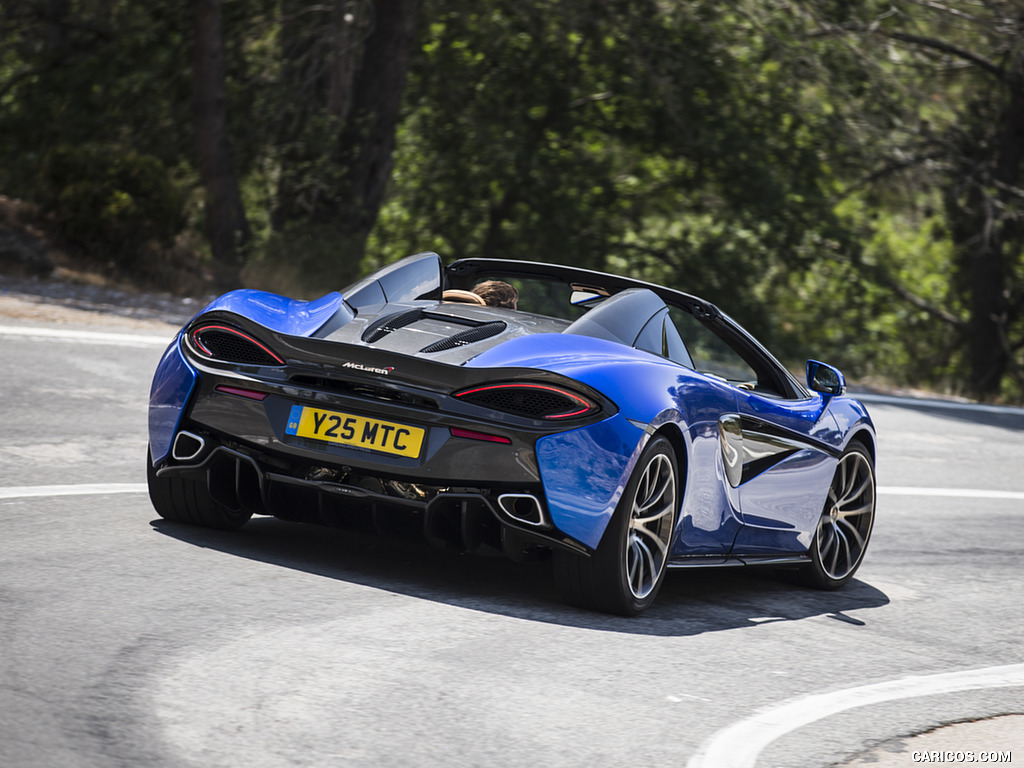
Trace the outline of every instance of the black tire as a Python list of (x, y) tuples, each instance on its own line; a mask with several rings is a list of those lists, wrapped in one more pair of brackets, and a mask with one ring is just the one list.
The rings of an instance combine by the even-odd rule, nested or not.
[(818, 589), (829, 590), (838, 589), (851, 580), (859, 568), (868, 545), (874, 521), (876, 490), (873, 459), (861, 441), (851, 442), (840, 458), (829, 491), (827, 499), (809, 550), (810, 562), (795, 572), (796, 580), (803, 585)]
[(252, 513), (241, 509), (232, 509), (211, 499), (207, 483), (183, 477), (158, 477), (149, 453), (147, 459), (147, 475), (149, 494), (153, 506), (159, 515), (166, 520), (222, 530), (234, 530), (239, 528), (251, 518)]
[(554, 552), (554, 568), (556, 583), (563, 598), (570, 604), (625, 616), (638, 615), (652, 604), (664, 579), (671, 542), (680, 504), (680, 482), (677, 459), (671, 443), (665, 437), (657, 437), (646, 446), (625, 488), (619, 503), (596, 551), (589, 557), (562, 550)]

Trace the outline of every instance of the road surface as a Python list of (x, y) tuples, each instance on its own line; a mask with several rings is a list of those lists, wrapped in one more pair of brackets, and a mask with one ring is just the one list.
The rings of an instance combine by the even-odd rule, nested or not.
[[(174, 328), (154, 320), (120, 325), (105, 317), (70, 310), (55, 323), (24, 315), (0, 316), (0, 355), (3, 361), (0, 444), (0, 765), (6, 768), (152, 766), (685, 766), (692, 768), (822, 768), (901, 748), (899, 738), (947, 723), (1024, 712), (1024, 411), (879, 399), (869, 404), (879, 432), (879, 504), (873, 541), (856, 580), (835, 594), (801, 590), (754, 569), (670, 573), (654, 608), (631, 621), (568, 608), (558, 601), (547, 565), (445, 555), (422, 545), (399, 543), (260, 518), (233, 534), (161, 522), (144, 492), (146, 402), (151, 373)], [(954, 735), (956, 750), (996, 750), (998, 738), (975, 744)], [(1024, 763), (1020, 721), (1009, 735), (1015, 763)]]

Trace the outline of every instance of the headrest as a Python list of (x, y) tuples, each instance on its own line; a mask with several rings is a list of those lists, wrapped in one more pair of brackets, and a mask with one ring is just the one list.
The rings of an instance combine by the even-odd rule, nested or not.
[(487, 304), (482, 297), (470, 291), (459, 289), (448, 289), (443, 292), (442, 299), (445, 302), (474, 304), (484, 306)]

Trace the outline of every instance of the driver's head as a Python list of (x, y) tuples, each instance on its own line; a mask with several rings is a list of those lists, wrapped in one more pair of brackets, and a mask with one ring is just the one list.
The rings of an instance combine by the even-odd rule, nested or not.
[(480, 296), (488, 306), (517, 309), (518, 293), (514, 286), (506, 282), (495, 280), (490, 280), (477, 284), (471, 291)]

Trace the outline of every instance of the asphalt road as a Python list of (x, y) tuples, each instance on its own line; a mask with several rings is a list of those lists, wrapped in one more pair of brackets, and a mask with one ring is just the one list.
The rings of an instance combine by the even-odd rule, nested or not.
[[(839, 765), (883, 743), (945, 723), (1024, 711), (1024, 472), (1024, 411), (872, 402), (879, 435), (879, 505), (873, 541), (856, 580), (837, 593), (806, 592), (753, 569), (671, 573), (653, 609), (632, 621), (579, 611), (559, 603), (547, 566), (439, 554), (431, 549), (259, 518), (231, 535), (161, 522), (144, 494), (145, 402), (161, 344), (140, 339), (126, 346), (84, 314), (60, 325), (0, 317), (0, 761), (3, 768), (153, 766), (652, 766), (804, 768)], [(171, 331), (155, 323), (128, 333), (167, 339)], [(1024, 764), (1024, 734), (1012, 758)]]

